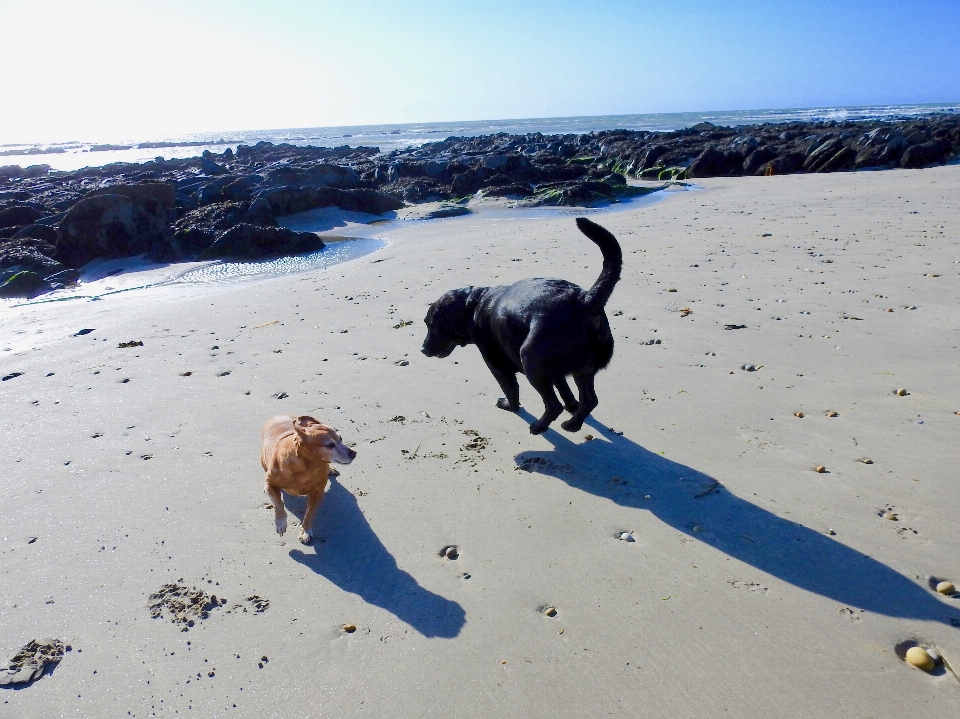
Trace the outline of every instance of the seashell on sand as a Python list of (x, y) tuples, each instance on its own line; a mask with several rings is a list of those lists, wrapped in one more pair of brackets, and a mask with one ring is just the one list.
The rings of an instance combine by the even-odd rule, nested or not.
[(558, 614), (556, 608), (552, 606), (548, 606), (542, 610), (543, 614), (548, 617), (554, 617)]
[(355, 632), (357, 628), (355, 624), (351, 623), (347, 623), (342, 626), (343, 631), (348, 632), (346, 633), (351, 633)]
[(805, 416), (803, 412), (801, 411), (797, 411), (799, 412), (794, 413), (794, 416), (799, 418), (803, 418)]
[(929, 672), (935, 668), (936, 664), (933, 658), (923, 647), (915, 646), (907, 650), (905, 656), (905, 660), (910, 664), (924, 671)]
[(818, 473), (824, 473), (827, 471), (825, 466), (819, 465), (814, 468), (814, 471)]
[(948, 595), (952, 595), (956, 593), (956, 589), (953, 582), (947, 581), (941, 581), (936, 586), (936, 591), (941, 594)]
[(826, 416), (830, 418), (838, 417), (840, 415), (835, 411), (828, 411), (827, 413), (826, 411)]
[(907, 390), (904, 388), (897, 388), (899, 389), (895, 390), (895, 394), (899, 396), (903, 396), (907, 395)]

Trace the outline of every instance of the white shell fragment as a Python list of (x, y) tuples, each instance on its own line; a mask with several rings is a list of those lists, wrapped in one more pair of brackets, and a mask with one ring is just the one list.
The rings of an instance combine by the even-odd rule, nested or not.
[(631, 533), (626, 531), (619, 534), (619, 540), (629, 542), (633, 542), (636, 540)]

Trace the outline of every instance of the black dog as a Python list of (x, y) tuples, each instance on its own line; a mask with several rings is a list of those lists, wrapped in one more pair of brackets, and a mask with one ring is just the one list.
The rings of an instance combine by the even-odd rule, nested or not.
[[(573, 415), (561, 425), (566, 430), (575, 433), (598, 404), (594, 388), (594, 376), (611, 360), (614, 344), (604, 307), (620, 277), (623, 257), (618, 242), (610, 232), (585, 218), (576, 218), (578, 228), (602, 250), (603, 269), (594, 285), (587, 291), (565, 280), (536, 278), (522, 280), (510, 286), (461, 288), (447, 292), (429, 308), (425, 320), (428, 332), (421, 351), (428, 357), (448, 357), (456, 347), (474, 343), (506, 396), (497, 401), (498, 408), (516, 412), (520, 407), (516, 372), (522, 372), (543, 398), (545, 413), (529, 427), (532, 434), (541, 434), (560, 414), (564, 407)], [(572, 375), (579, 391), (579, 402), (575, 399), (565, 379)], [(563, 405), (557, 399), (554, 386), (559, 392)]]

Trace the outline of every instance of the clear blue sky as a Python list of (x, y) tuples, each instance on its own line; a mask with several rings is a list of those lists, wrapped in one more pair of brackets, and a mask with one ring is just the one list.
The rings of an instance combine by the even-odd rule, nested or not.
[(99, 141), (154, 138), (195, 131), (581, 115), (960, 101), (960, 0), (741, 2), (610, 0), (505, 1), (303, 0), (0, 0), (0, 142), (72, 139)]

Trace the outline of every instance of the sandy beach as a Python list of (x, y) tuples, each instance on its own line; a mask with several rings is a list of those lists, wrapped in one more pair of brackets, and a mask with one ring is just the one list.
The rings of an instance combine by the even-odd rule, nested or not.
[[(624, 275), (607, 307), (616, 343), (613, 362), (596, 380), (600, 404), (580, 433), (528, 434), (542, 401), (522, 378), (519, 416), (495, 408), (499, 389), (473, 346), (438, 361), (420, 355), (426, 307), (448, 289), (547, 275), (590, 286), (600, 272), (600, 252), (574, 227), (573, 216), (475, 215), (410, 224), (386, 234), (387, 248), (327, 269), (190, 297), (115, 295), (96, 302), (39, 305), (4, 324), (1, 373), (0, 661), (32, 640), (58, 639), (70, 647), (56, 669), (24, 688), (0, 690), (0, 716), (405, 717), (878, 717), (960, 713), (960, 600), (933, 591), (938, 580), (960, 583), (957, 468), (960, 455), (960, 165), (929, 169), (704, 179), (659, 201), (592, 217), (617, 235), (624, 252)], [(259, 430), (266, 418), (282, 413), (311, 415), (338, 428), (359, 455), (332, 483), (318, 515), (313, 547), (275, 533), (259, 463)], [(899, 657), (913, 642), (938, 651), (944, 661), (930, 674), (910, 666)], [(195, 592), (206, 615), (169, 612), (170, 592)], [(35, 350), (26, 338), (45, 327)]]

